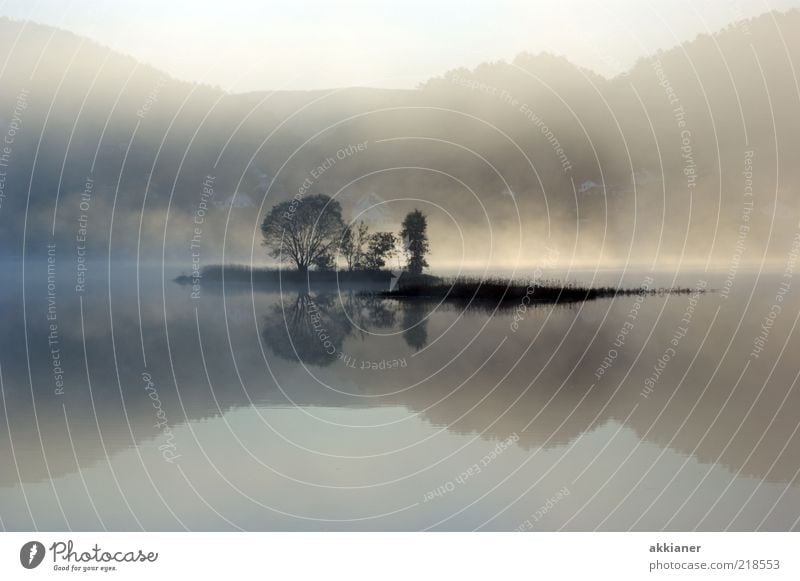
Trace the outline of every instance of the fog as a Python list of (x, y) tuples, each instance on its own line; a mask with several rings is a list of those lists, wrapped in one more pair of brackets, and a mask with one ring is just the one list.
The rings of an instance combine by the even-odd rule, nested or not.
[[(625, 264), (730, 268), (743, 264), (783, 265), (798, 227), (797, 170), (792, 153), (798, 145), (800, 92), (793, 65), (800, 51), (800, 14), (769, 13), (640, 59), (631, 69), (610, 79), (556, 55), (523, 53), (512, 59), (445, 71), (411, 89), (346, 89), (235, 93), (179, 80), (79, 36), (38, 25), (2, 20), (3, 83), (0, 92), (0, 133), (8, 138), (0, 215), (4, 257), (39, 256), (48, 242), (57, 241), (59, 255), (73, 257), (81, 222), (88, 254), (95, 258), (189, 261), (188, 245), (196, 226), (201, 228), (203, 264), (225, 262), (270, 263), (260, 241), (259, 222), (273, 203), (307, 193), (327, 193), (341, 202), (347, 220), (364, 219), (375, 230), (397, 230), (404, 213), (417, 206), (429, 216), (432, 269), (529, 269), (547, 260), (551, 267), (611, 267)], [(203, 198), (203, 185), (211, 176), (213, 193)]]

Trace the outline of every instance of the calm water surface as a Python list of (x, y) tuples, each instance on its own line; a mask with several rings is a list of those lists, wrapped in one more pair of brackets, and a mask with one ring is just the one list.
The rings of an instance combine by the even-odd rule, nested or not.
[[(74, 292), (71, 272), (59, 272), (54, 292), (49, 293), (42, 267), (0, 289), (2, 392), (0, 419), (0, 519), (5, 530), (155, 530), (420, 530), (661, 530), (786, 530), (800, 528), (800, 436), (798, 432), (800, 342), (794, 332), (800, 307), (800, 282), (781, 295), (781, 273), (738, 273), (730, 292), (723, 293), (725, 273), (650, 273), (656, 286), (708, 287), (709, 293), (604, 299), (578, 304), (500, 310), (374, 300), (346, 290), (252, 289), (247, 285), (204, 286), (198, 298), (190, 298), (191, 289), (169, 281), (177, 273), (144, 268), (138, 282), (131, 269), (113, 266), (111, 280), (98, 266), (83, 293)], [(641, 286), (649, 273), (605, 271), (594, 282)], [(572, 279), (591, 281), (592, 273), (573, 273)]]

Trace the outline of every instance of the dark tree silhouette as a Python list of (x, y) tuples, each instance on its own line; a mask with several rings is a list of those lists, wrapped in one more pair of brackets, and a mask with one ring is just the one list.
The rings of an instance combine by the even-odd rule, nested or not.
[(376, 232), (369, 237), (367, 250), (364, 256), (364, 268), (371, 270), (377, 270), (385, 267), (387, 259), (391, 257), (394, 253), (397, 240), (394, 234), (390, 232)]
[(340, 243), (344, 226), (340, 204), (326, 195), (316, 194), (300, 199), (295, 198), (275, 205), (265, 217), (261, 227), (264, 243), (270, 250), (270, 255), (284, 261), (293, 262), (301, 273), (305, 273), (310, 266), (326, 266), (332, 264), (332, 258), (335, 245)]
[(427, 220), (425, 215), (417, 209), (407, 214), (402, 224), (402, 229), (400, 233), (400, 237), (403, 242), (407, 259), (407, 268), (411, 274), (421, 274), (424, 268), (429, 266), (424, 256), (429, 252), (429, 243), (427, 235)]
[(335, 260), (334, 256), (332, 252), (328, 251), (317, 256), (312, 263), (315, 268), (320, 271), (333, 271), (335, 268)]
[(363, 268), (363, 262), (366, 248), (369, 239), (368, 226), (361, 220), (357, 227), (350, 226), (346, 227), (342, 235), (342, 240), (340, 246), (340, 251), (345, 260), (349, 271)]

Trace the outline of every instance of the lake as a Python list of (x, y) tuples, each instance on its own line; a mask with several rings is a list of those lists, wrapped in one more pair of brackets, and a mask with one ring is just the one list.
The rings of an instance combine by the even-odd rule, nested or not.
[(800, 283), (780, 272), (706, 272), (588, 271), (552, 274), (584, 283), (688, 287), (699, 292), (610, 298), (565, 305), (472, 306), (379, 300), (347, 290), (253, 289), (245, 284), (204, 285), (196, 299), (189, 288), (171, 282), (177, 271), (114, 264), (90, 263), (84, 288), (77, 293), (72, 266), (47, 273), (44, 261), (8, 266), (0, 295), (2, 321), (0, 444), (0, 525), (6, 530), (786, 530), (800, 529), (800, 436), (798, 432), (800, 341), (794, 331), (800, 311)]

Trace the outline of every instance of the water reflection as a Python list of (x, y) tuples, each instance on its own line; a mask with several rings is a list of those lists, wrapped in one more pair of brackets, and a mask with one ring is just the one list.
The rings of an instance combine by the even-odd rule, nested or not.
[[(59, 295), (58, 347), (65, 378), (64, 394), (55, 394), (47, 300), (33, 280), (24, 313), (18, 289), (5, 288), (0, 296), (6, 331), (2, 338), (2, 411), (0, 415), (0, 514), (5, 528), (99, 528), (190, 528), (325, 529), (516, 528), (564, 486), (571, 493), (535, 525), (540, 529), (796, 528), (800, 507), (797, 373), (797, 342), (789, 317), (776, 322), (759, 357), (752, 357), (753, 342), (769, 309), (777, 280), (764, 278), (751, 299), (750, 290), (725, 300), (710, 292), (697, 301), (688, 327), (684, 320), (690, 296), (656, 297), (603, 300), (562, 308), (546, 305), (527, 311), (515, 332), (511, 314), (379, 300), (352, 292), (209, 292), (193, 302), (179, 286), (144, 283), (139, 297), (130, 282), (113, 282), (110, 296), (101, 284), (92, 296)], [(480, 474), (450, 485), (474, 463), (481, 467)], [(787, 296), (784, 311), (798, 313), (798, 299)], [(429, 501), (425, 495), (441, 486), (454, 489)], [(163, 446), (172, 443), (175, 462), (166, 460)], [(513, 442), (491, 457), (499, 442)]]
[(396, 325), (398, 312), (402, 313), (402, 336), (408, 346), (419, 352), (427, 343), (427, 315), (429, 311), (424, 305), (384, 300), (373, 296), (350, 292), (343, 294), (324, 293), (312, 295), (306, 292), (283, 293), (276, 303), (267, 308), (262, 331), (262, 338), (273, 354), (284, 359), (311, 365), (326, 366), (345, 358), (343, 344), (347, 338), (358, 337), (363, 341), (381, 330), (390, 329)]
[(428, 313), (424, 305), (411, 303), (406, 305), (403, 312), (403, 337), (407, 344), (416, 351), (423, 349), (427, 344), (427, 319)]

